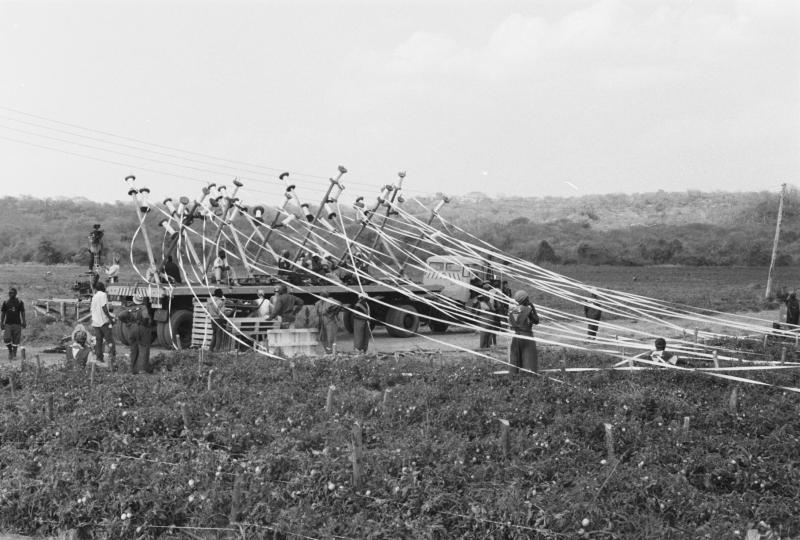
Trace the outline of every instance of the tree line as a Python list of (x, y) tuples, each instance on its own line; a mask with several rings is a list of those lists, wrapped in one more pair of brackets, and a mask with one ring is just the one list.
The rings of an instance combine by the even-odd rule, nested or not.
[[(512, 255), (540, 263), (566, 264), (623, 265), (673, 264), (690, 266), (719, 265), (763, 266), (769, 264), (778, 204), (778, 193), (707, 193), (690, 191), (678, 193), (595, 195), (570, 198), (493, 198), (477, 193), (455, 198), (441, 210), (442, 217), (466, 231), (463, 236), (473, 235)], [(139, 223), (130, 203), (99, 203), (83, 199), (41, 199), (29, 197), (0, 197), (0, 256), (4, 262), (24, 262), (89, 264), (88, 235), (95, 223), (103, 225), (106, 258), (115, 252), (126, 258)], [(784, 205), (783, 226), (779, 244), (777, 265), (790, 265), (800, 260), (800, 197), (794, 188), (788, 190)], [(159, 259), (163, 233), (152, 220), (150, 234)], [(133, 258), (138, 264), (147, 260), (143, 242), (134, 242)], [(435, 198), (420, 201), (429, 207), (435, 205)]]

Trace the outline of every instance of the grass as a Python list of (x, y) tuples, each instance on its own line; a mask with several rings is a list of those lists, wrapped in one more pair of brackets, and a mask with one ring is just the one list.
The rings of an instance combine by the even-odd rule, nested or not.
[[(0, 392), (0, 530), (42, 535), (75, 528), (86, 538), (174, 538), (186, 531), (199, 538), (287, 538), (300, 534), (315, 538), (676, 538), (739, 538), (761, 521), (782, 537), (800, 536), (800, 424), (797, 395), (770, 388), (744, 387), (702, 376), (668, 371), (630, 373), (604, 372), (570, 375), (565, 385), (544, 378), (492, 376), (493, 366), (459, 357), (438, 365), (420, 356), (299, 361), (293, 373), (288, 364), (259, 358), (218, 356), (200, 367), (192, 353), (185, 352), (162, 375), (134, 376), (123, 373), (99, 373), (92, 389), (85, 373), (51, 369), (38, 378), (30, 367), (21, 374), (21, 389)], [(363, 485), (352, 484), (352, 428), (357, 422), (363, 432)], [(800, 373), (756, 373), (767, 382), (799, 386)], [(508, 454), (500, 440), (500, 418), (510, 422)], [(614, 460), (608, 454), (603, 425), (612, 424)], [(568, 361), (586, 365), (602, 359), (573, 354)], [(45, 414), (48, 395), (54, 397), (54, 421)], [(728, 397), (737, 388), (738, 408), (730, 409)], [(545, 368), (557, 364), (556, 355), (543, 355)], [(330, 412), (325, 411), (330, 384), (334, 386)]]

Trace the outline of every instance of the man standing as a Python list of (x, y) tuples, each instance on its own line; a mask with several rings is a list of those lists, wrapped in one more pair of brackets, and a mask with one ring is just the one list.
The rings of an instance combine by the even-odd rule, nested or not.
[(4, 341), (8, 349), (8, 359), (13, 361), (16, 357), (17, 351), (21, 338), (21, 332), (26, 326), (24, 303), (17, 298), (17, 288), (11, 287), (8, 293), (8, 300), (4, 301), (2, 305), (0, 319), (0, 330), (3, 331)]
[(275, 294), (273, 297), (273, 303), (272, 311), (266, 320), (279, 320), (281, 328), (291, 328), (295, 320), (297, 313), (302, 309), (304, 302), (299, 298), (289, 293), (286, 285), (282, 284), (275, 287)]
[(232, 280), (235, 280), (235, 276), (232, 269), (228, 264), (225, 251), (220, 250), (217, 257), (214, 261), (212, 269), (215, 282), (218, 284), (223, 284), (230, 285)]
[(588, 339), (593, 340), (595, 339), (599, 326), (599, 322), (602, 316), (602, 312), (596, 303), (597, 298), (597, 294), (591, 293), (588, 303), (584, 305), (584, 311), (585, 317), (588, 321)]
[(319, 293), (320, 299), (315, 305), (315, 310), (318, 320), (319, 341), (323, 346), (326, 353), (333, 353), (338, 332), (338, 315), (342, 305), (334, 299), (330, 298), (330, 294), (324, 291)]
[(224, 297), (221, 289), (217, 288), (213, 292), (206, 305), (208, 315), (212, 322), (212, 338), (209, 347), (209, 352), (215, 352), (221, 349), (225, 330), (226, 321), (225, 317), (227, 314), (224, 307), (225, 303)]
[(107, 283), (119, 283), (120, 260), (120, 256), (115, 253), (112, 258), (113, 264), (105, 268), (106, 278)]
[(793, 292), (788, 295), (786, 302), (786, 322), (790, 330), (794, 330), (800, 321), (800, 303), (797, 298), (796, 292)]
[(126, 332), (129, 337), (130, 351), (131, 373), (136, 374), (142, 372), (151, 373), (152, 371), (149, 360), (152, 337), (152, 330), (151, 325), (152, 319), (149, 308), (142, 294), (136, 293), (133, 297), (133, 305), (120, 314), (120, 319), (126, 326)]
[(513, 294), (516, 304), (510, 307), (508, 316), (510, 328), (514, 333), (509, 350), (510, 371), (515, 374), (519, 372), (519, 367), (534, 372), (538, 371), (538, 359), (536, 343), (533, 339), (532, 326), (539, 324), (539, 318), (533, 305), (529, 299), (528, 293), (524, 290), (520, 290)]
[(108, 308), (108, 300), (104, 284), (100, 282), (96, 284), (95, 293), (92, 298), (91, 305), (91, 312), (92, 328), (96, 339), (95, 350), (95, 355), (98, 363), (103, 366), (104, 358), (104, 341), (108, 340), (111, 358), (111, 364), (113, 369), (116, 358), (116, 350), (112, 330), (114, 319)]
[(175, 264), (171, 255), (168, 255), (163, 266), (163, 272), (167, 277), (170, 282), (177, 284), (181, 284), (182, 280), (181, 276), (180, 269), (177, 264)]
[(370, 308), (365, 295), (359, 295), (358, 301), (351, 308), (352, 313), (354, 349), (357, 352), (366, 353), (369, 345), (371, 331), (370, 328), (370, 321), (371, 317)]

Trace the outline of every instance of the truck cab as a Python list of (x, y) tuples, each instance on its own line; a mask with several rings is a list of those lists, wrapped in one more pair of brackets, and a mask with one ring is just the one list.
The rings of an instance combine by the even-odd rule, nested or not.
[(473, 295), (469, 288), (470, 282), (475, 283), (479, 287), (483, 282), (494, 278), (493, 269), (481, 259), (463, 256), (437, 255), (428, 258), (426, 262), (429, 268), (425, 272), (423, 276), (423, 285), (437, 285), (443, 287), (442, 294), (462, 304), (466, 304)]

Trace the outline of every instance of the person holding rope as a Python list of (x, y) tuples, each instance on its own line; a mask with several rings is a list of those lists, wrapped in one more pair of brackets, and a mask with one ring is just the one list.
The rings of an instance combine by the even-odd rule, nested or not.
[(282, 329), (293, 328), (296, 316), (304, 305), (303, 300), (289, 293), (288, 288), (285, 284), (281, 284), (274, 287), (275, 294), (273, 297), (273, 306), (270, 314), (266, 320), (276, 320)]
[(539, 325), (539, 318), (535, 308), (531, 302), (526, 290), (518, 290), (513, 296), (515, 303), (510, 307), (508, 316), (509, 326), (515, 335), (512, 339), (509, 350), (510, 373), (519, 374), (519, 367), (534, 372), (538, 372), (538, 357), (536, 343), (532, 338), (532, 325)]
[(353, 335), (354, 351), (362, 353), (366, 353), (368, 348), (371, 333), (370, 326), (370, 321), (371, 315), (369, 306), (366, 295), (360, 294), (357, 301), (351, 308), (353, 317)]
[(597, 298), (598, 298), (596, 293), (592, 293), (588, 301), (584, 306), (584, 315), (588, 321), (588, 340), (595, 340), (599, 327), (599, 322), (602, 316), (602, 312), (596, 303)]
[(330, 354), (335, 352), (335, 347), (338, 330), (338, 315), (342, 307), (339, 302), (331, 298), (328, 292), (324, 291), (319, 293), (320, 299), (315, 305), (315, 311), (317, 315), (318, 323), (319, 341), (323, 346), (326, 353)]
[(152, 318), (149, 307), (143, 295), (138, 292), (133, 296), (133, 305), (120, 312), (119, 318), (126, 326), (126, 333), (129, 337), (131, 370), (131, 374), (137, 374), (141, 372), (152, 373), (152, 368), (149, 361), (152, 338)]

